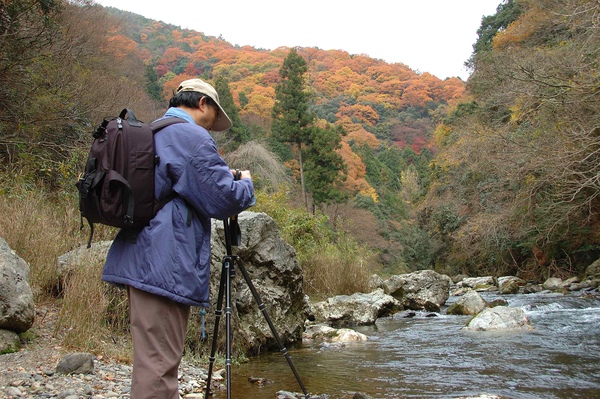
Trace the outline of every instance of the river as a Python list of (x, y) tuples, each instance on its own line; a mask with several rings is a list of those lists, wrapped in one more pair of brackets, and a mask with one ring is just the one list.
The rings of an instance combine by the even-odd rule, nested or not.
[[(453, 398), (484, 393), (500, 395), (513, 399), (564, 398), (600, 398), (600, 298), (545, 293), (501, 296), (484, 292), (483, 297), (489, 301), (499, 298), (507, 300), (509, 306), (523, 308), (535, 329), (529, 332), (469, 332), (462, 330), (470, 317), (445, 315), (444, 308), (440, 314), (418, 312), (411, 318), (397, 316), (379, 319), (374, 326), (363, 326), (354, 328), (370, 337), (367, 342), (347, 343), (344, 348), (324, 347), (318, 344), (298, 346), (287, 350), (309, 394), (326, 394), (331, 399), (351, 398), (355, 391), (363, 392), (375, 398)], [(247, 363), (232, 366), (232, 382), (231, 397), (238, 399), (276, 398), (279, 390), (302, 392), (284, 357), (278, 351), (253, 358)], [(249, 377), (260, 377), (272, 381), (260, 387), (247, 381)], [(214, 394), (215, 399), (226, 398), (226, 392), (222, 391)], [(446, 305), (451, 304), (457, 298), (451, 297)]]

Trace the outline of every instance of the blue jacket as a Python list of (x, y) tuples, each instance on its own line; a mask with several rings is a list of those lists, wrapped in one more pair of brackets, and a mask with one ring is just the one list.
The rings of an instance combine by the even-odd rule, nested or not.
[(235, 181), (229, 168), (219, 154), (214, 141), (205, 129), (195, 124), (189, 114), (179, 108), (170, 108), (165, 115), (181, 117), (190, 122), (171, 125), (155, 134), (155, 148), (160, 160), (155, 172), (155, 196), (159, 199), (164, 198), (175, 192), (177, 197), (165, 205), (150, 223), (133, 239), (127, 231), (121, 230), (117, 235), (108, 253), (101, 280), (120, 285), (129, 285), (141, 290), (166, 297), (186, 305), (209, 307), (209, 299), (211, 218), (223, 220), (240, 212), (252, 205), (254, 200), (254, 189), (251, 179)]

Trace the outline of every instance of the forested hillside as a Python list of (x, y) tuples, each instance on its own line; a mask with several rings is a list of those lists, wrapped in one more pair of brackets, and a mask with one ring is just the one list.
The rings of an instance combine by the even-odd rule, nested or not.
[[(27, 0), (0, 3), (0, 150), (6, 179), (16, 175), (26, 184), (40, 183), (58, 190), (70, 191), (90, 142), (90, 131), (103, 117), (115, 115), (123, 106), (131, 107), (146, 122), (161, 115), (172, 92), (183, 79), (199, 76), (215, 84), (236, 126), (226, 135), (215, 137), (226, 157), (249, 143), (259, 143), (278, 155), (291, 183), (289, 201), (300, 204), (303, 200), (299, 187), (306, 176), (311, 214), (328, 216), (332, 228), (349, 233), (379, 252), (379, 260), (391, 271), (434, 267), (449, 273), (513, 273), (532, 277), (578, 270), (599, 254), (598, 209), (599, 178), (598, 2), (578, 0), (504, 0), (495, 15), (484, 17), (469, 65), (474, 73), (467, 83), (455, 78), (443, 80), (401, 64), (391, 64), (359, 54), (313, 48), (282, 48), (271, 50), (234, 46), (225, 40), (111, 8), (102, 8), (91, 1)], [(283, 62), (296, 52), (307, 71), (302, 75), (310, 119), (312, 147), (290, 146), (276, 130), (285, 129), (278, 118), (278, 88), (285, 83)], [(324, 165), (343, 176), (324, 197), (315, 191), (316, 181), (327, 172)], [(314, 137), (332, 135), (325, 146), (342, 158), (343, 166), (333, 158), (319, 164), (318, 157), (325, 157)], [(264, 189), (269, 177), (255, 174)], [(307, 157), (305, 177), (299, 153)]]
[(584, 267), (600, 256), (600, 78), (599, 69), (600, 43), (600, 5), (597, 1), (575, 0), (511, 0), (500, 5), (496, 14), (483, 20), (470, 62), (474, 72), (468, 82), (468, 97), (451, 110), (436, 130), (435, 144), (441, 151), (431, 165), (432, 181), (427, 197), (420, 205), (419, 222), (434, 235), (439, 263), (461, 267), (468, 272), (485, 269), (532, 278), (581, 272)]

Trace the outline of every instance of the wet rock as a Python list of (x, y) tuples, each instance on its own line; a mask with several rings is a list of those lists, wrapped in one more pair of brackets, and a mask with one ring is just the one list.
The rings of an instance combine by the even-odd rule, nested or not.
[(498, 278), (498, 287), (501, 294), (515, 294), (519, 292), (520, 288), (526, 284), (524, 280), (514, 276), (504, 276)]
[(473, 277), (465, 278), (457, 284), (457, 288), (469, 288), (473, 289), (477, 291), (486, 291), (495, 290), (497, 287), (497, 282), (493, 276), (486, 276), (484, 277)]
[(522, 308), (512, 308), (501, 306), (485, 309), (472, 319), (469, 322), (463, 329), (473, 331), (478, 331), (521, 330), (525, 331), (534, 329)]
[(449, 290), (452, 280), (448, 276), (440, 274), (432, 270), (423, 270), (412, 273), (392, 276), (388, 279), (384, 281), (384, 292), (394, 297), (401, 303), (404, 308), (415, 310), (426, 310), (434, 312), (439, 312), (439, 307), (445, 303), (449, 297)]
[(315, 341), (342, 342), (348, 342), (365, 341), (368, 339), (366, 335), (347, 328), (337, 329), (324, 325), (313, 325), (307, 327), (302, 337), (304, 343), (309, 343)]
[(367, 294), (359, 293), (351, 295), (341, 295), (330, 298), (325, 301), (314, 303), (311, 307), (311, 313), (316, 321), (320, 323), (326, 323), (334, 327), (345, 327), (355, 325), (369, 325), (374, 324), (377, 318), (387, 316), (392, 314), (396, 311), (401, 309), (400, 303), (390, 295), (384, 294), (383, 290), (379, 289)]
[(255, 384), (261, 387), (267, 384), (269, 384), (273, 383), (273, 381), (263, 377), (252, 377), (252, 376), (248, 378), (248, 381), (253, 384)]
[(529, 283), (524, 287), (523, 288), (523, 293), (528, 294), (532, 294), (541, 292), (545, 289), (539, 284), (529, 284)]
[(551, 277), (546, 280), (542, 285), (544, 289), (549, 290), (557, 290), (561, 288), (563, 283), (562, 279), (555, 277)]
[(475, 315), (482, 311), (487, 305), (487, 303), (481, 296), (477, 291), (471, 290), (458, 299), (455, 303), (449, 306), (446, 313), (452, 315)]

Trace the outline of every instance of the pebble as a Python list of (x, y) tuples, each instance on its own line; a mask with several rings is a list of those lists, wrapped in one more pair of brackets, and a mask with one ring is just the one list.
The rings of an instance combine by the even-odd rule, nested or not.
[[(96, 399), (119, 398), (126, 399), (130, 397), (131, 374), (132, 366), (98, 360), (94, 360), (94, 370), (92, 374), (71, 374), (67, 375), (48, 371), (39, 367), (28, 369), (21, 367), (13, 369), (9, 366), (1, 371), (5, 374), (0, 379), (0, 399), (18, 399), (22, 398), (43, 399), (47, 398), (70, 399)], [(203, 399), (206, 385), (207, 372), (204, 368), (182, 364), (179, 371), (179, 390), (180, 398), (191, 399)]]

